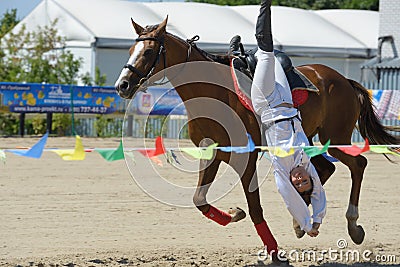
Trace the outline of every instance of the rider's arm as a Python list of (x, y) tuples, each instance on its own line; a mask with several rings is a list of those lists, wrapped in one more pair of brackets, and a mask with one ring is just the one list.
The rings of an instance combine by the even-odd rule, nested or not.
[(290, 176), (289, 172), (286, 169), (288, 168), (275, 168), (274, 174), (279, 193), (280, 193), (290, 213), (293, 217), (298, 223), (300, 225), (301, 229), (307, 232), (311, 231), (312, 227), (310, 213), (308, 208), (304, 201), (291, 183), (289, 178)]
[(315, 223), (322, 223), (323, 218), (325, 217), (326, 211), (326, 204), (327, 206), (325, 192), (320, 181), (318, 174), (315, 169), (311, 162), (310, 161), (308, 165), (306, 168), (307, 171), (310, 175), (313, 180), (313, 191), (311, 195), (311, 203), (313, 211), (313, 215), (312, 215), (314, 224)]

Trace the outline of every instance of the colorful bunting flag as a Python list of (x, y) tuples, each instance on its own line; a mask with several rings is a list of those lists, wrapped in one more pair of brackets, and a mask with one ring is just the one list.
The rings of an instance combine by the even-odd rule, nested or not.
[(393, 154), (399, 156), (400, 156), (400, 154), (395, 152), (396, 151), (392, 151), (387, 147), (389, 146), (383, 146), (375, 145), (370, 147), (370, 151), (377, 153)]
[(329, 161), (333, 163), (334, 162), (338, 162), (339, 160), (334, 157), (331, 156), (326, 153), (321, 154)]
[(288, 152), (280, 147), (270, 147), (272, 148), (268, 148), (269, 152), (273, 155), (279, 157), (286, 157), (294, 154), (295, 151), (294, 148), (290, 148)]
[(362, 149), (356, 146), (357, 145), (353, 145), (350, 147), (336, 147), (343, 152), (352, 156), (357, 156), (364, 152), (369, 151), (370, 147), (369, 148), (369, 143), (368, 139), (365, 139), (365, 144), (363, 148)]
[(97, 149), (96, 147), (95, 151), (96, 151), (106, 160), (110, 162), (113, 161), (120, 160), (124, 159), (124, 155), (122, 141), (120, 141), (120, 143), (117, 149), (115, 150)]
[(330, 144), (330, 140), (329, 139), (325, 145), (324, 145), (322, 149), (320, 149), (317, 147), (304, 147), (303, 149), (306, 154), (311, 158), (324, 153), (328, 150)]
[(166, 153), (166, 151), (164, 147), (162, 137), (158, 136), (155, 141), (155, 149), (148, 149), (138, 150), (141, 154), (149, 158), (162, 154)]
[(40, 158), (42, 154), (47, 141), (48, 135), (48, 133), (46, 133), (38, 142), (29, 149), (27, 150), (16, 150), (14, 149), (10, 150), (6, 150), (20, 156), (22, 156), (34, 158), (38, 159)]
[(180, 148), (180, 150), (186, 153), (194, 158), (199, 159), (204, 159), (208, 160), (212, 159), (212, 158), (214, 154), (214, 147), (215, 149), (218, 145), (218, 143), (215, 143), (205, 148), (198, 147), (188, 148)]
[(6, 155), (4, 151), (2, 150), (0, 150), (0, 161), (2, 161), (5, 165), (6, 159)]
[(150, 158), (150, 160), (151, 160), (156, 164), (161, 167), (163, 167), (163, 163), (162, 162), (158, 157), (159, 156), (153, 156), (148, 158)]
[(127, 155), (129, 159), (130, 158), (134, 164), (135, 166), (136, 164), (135, 158), (133, 152), (129, 151), (126, 151), (125, 153), (126, 157)]
[(52, 150), (53, 152), (57, 154), (64, 160), (82, 160), (85, 158), (85, 154), (81, 139), (79, 135), (76, 135), (76, 141), (75, 148), (74, 150), (70, 149), (60, 150)]
[[(261, 158), (264, 157), (269, 161), (271, 161), (271, 159), (269, 155), (269, 153), (267, 153), (264, 151), (260, 152), (259, 153), (259, 158), (260, 156), (259, 160), (263, 159)], [(262, 148), (261, 149), (262, 151)]]
[(253, 152), (255, 149), (255, 145), (250, 135), (251, 134), (246, 133), (248, 140), (248, 142), (246, 146), (244, 147), (219, 147), (220, 150), (224, 152), (228, 152), (243, 153)]
[(176, 164), (174, 163), (181, 165), (181, 163), (179, 162), (177, 157), (173, 150), (170, 150), (166, 152), (166, 154), (167, 162), (174, 166)]

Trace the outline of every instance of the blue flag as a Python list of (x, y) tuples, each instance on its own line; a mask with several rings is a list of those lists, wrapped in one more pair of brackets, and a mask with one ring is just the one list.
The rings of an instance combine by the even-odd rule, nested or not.
[(253, 152), (255, 149), (255, 145), (253, 140), (252, 139), (250, 134), (246, 133), (246, 134), (248, 138), (248, 142), (246, 146), (244, 147), (220, 147), (219, 149), (224, 152), (228, 152), (243, 153)]
[(6, 150), (20, 156), (30, 157), (33, 158), (37, 158), (37, 159), (41, 157), (43, 151), (47, 141), (48, 135), (48, 133), (46, 133), (38, 142), (29, 149), (27, 150), (14, 150), (16, 149), (10, 150)]

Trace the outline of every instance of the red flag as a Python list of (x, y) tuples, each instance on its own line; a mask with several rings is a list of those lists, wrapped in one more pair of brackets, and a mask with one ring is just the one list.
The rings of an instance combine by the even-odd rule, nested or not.
[(155, 141), (155, 149), (150, 149), (138, 150), (140, 153), (149, 158), (154, 157), (158, 155), (166, 153), (165, 149), (163, 145), (163, 142), (162, 137), (158, 136)]
[(365, 144), (363, 148), (362, 149), (354, 145), (353, 145), (350, 147), (338, 147), (339, 150), (343, 151), (343, 152), (352, 156), (357, 156), (364, 152), (369, 151), (369, 143), (368, 139), (365, 139)]

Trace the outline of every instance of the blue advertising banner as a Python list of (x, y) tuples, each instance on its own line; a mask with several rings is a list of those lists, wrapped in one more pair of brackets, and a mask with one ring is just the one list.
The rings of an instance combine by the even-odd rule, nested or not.
[(118, 112), (125, 112), (126, 102), (117, 95), (114, 87), (71, 86), (69, 85), (45, 84), (40, 84), (6, 83), (0, 82), (0, 111), (6, 111), (20, 113), (71, 113), (71, 99), (73, 99), (73, 107), (75, 113), (87, 113), (106, 114)]
[[(0, 111), (20, 113), (71, 113), (71, 98), (73, 102), (74, 113), (91, 113), (97, 114), (124, 113), (126, 109), (128, 102), (117, 95), (114, 87), (76, 86), (54, 84), (14, 83), (8, 83), (0, 82)], [(132, 101), (129, 107), (129, 112), (140, 115), (186, 115), (186, 110), (179, 96), (174, 88), (170, 89), (166, 88), (151, 87), (145, 92), (139, 92)]]
[(174, 88), (169, 89), (163, 88), (154, 87), (150, 87), (145, 92), (141, 92), (137, 93), (135, 97), (129, 105), (129, 112), (134, 114), (143, 115), (186, 115), (186, 110), (180, 97)]

